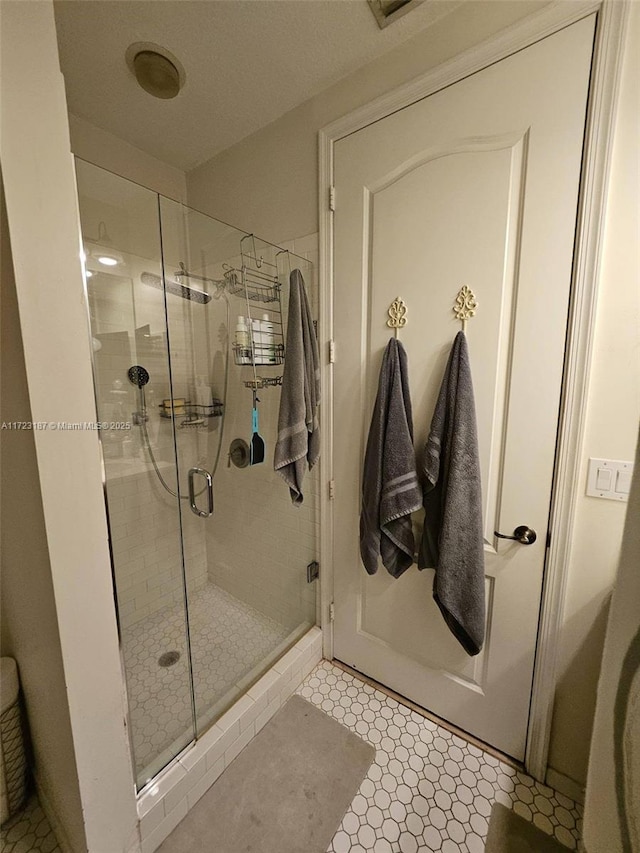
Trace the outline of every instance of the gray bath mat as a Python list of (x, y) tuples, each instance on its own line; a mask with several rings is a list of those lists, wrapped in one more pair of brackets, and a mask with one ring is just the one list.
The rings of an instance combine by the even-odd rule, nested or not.
[(491, 814), (485, 849), (485, 853), (567, 853), (568, 848), (508, 808), (499, 803), (494, 803)]
[(324, 853), (376, 755), (374, 748), (336, 721), (300, 697), (294, 695), (238, 756), (160, 847), (158, 853), (298, 853)]

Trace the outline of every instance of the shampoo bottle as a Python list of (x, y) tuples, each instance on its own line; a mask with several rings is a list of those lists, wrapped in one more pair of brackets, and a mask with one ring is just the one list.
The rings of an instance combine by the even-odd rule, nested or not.
[(195, 402), (198, 407), (199, 414), (203, 414), (207, 413), (207, 409), (212, 406), (212, 392), (210, 387), (206, 383), (206, 377), (202, 375), (198, 375), (196, 378), (195, 395)]
[(262, 318), (261, 325), (264, 363), (271, 364), (276, 364), (274, 325), (270, 320), (268, 313), (264, 313)]
[(265, 357), (265, 353), (264, 338), (262, 326), (262, 321), (258, 319), (254, 319), (251, 321), (255, 358), (255, 364), (263, 364), (268, 363)]
[(251, 364), (251, 339), (246, 319), (244, 316), (238, 316), (235, 334), (235, 342), (237, 347), (238, 363), (243, 364)]

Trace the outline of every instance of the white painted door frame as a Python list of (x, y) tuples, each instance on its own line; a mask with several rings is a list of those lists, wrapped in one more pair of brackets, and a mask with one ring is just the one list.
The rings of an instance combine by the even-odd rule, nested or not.
[(324, 395), (321, 417), (322, 442), (321, 551), (321, 620), (324, 636), (324, 656), (333, 658), (332, 602), (334, 585), (333, 550), (333, 365), (333, 154), (336, 141), (484, 68), (597, 11), (598, 17), (582, 171), (572, 289), (550, 524), (553, 533), (546, 560), (525, 764), (528, 772), (540, 781), (545, 781), (555, 689), (558, 642), (562, 624), (569, 557), (575, 513), (586, 412), (587, 389), (592, 360), (598, 290), (600, 251), (612, 139), (612, 129), (629, 4), (610, 0), (556, 3), (414, 80), (331, 123), (319, 132), (320, 316), (320, 340), (326, 356), (323, 360)]

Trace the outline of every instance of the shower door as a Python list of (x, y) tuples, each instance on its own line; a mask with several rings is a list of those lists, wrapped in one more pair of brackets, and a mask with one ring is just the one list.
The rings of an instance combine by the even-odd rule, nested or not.
[[(243, 694), (315, 621), (315, 584), (307, 582), (306, 567), (317, 558), (318, 471), (307, 478), (304, 506), (293, 508), (285, 482), (272, 469), (284, 354), (283, 328), (288, 296), (287, 276), (294, 266), (301, 270), (317, 308), (313, 265), (308, 257), (298, 257), (78, 159), (76, 163), (98, 422), (100, 429), (116, 603), (127, 692), (131, 745), (138, 789), (142, 788)], [(234, 359), (235, 326), (255, 321), (265, 324), (269, 356), (251, 354)], [(253, 383), (261, 386), (254, 396), (267, 451), (263, 464), (249, 466), (241, 448), (251, 440), (253, 416)], [(271, 287), (248, 294), (241, 284), (249, 252), (262, 278), (271, 276)]]
[[(182, 497), (181, 507), (197, 733), (216, 719), (315, 622), (315, 585), (307, 582), (306, 565), (316, 559), (317, 501), (317, 475), (310, 477), (304, 507), (292, 507), (287, 486), (272, 467), (283, 365), (280, 349), (288, 295), (288, 274), (292, 266), (300, 267), (310, 290), (314, 284), (312, 263), (169, 199), (160, 198), (164, 272), (167, 289), (167, 314), (174, 400), (181, 415), (176, 418), (179, 480)], [(274, 339), (266, 356), (254, 335), (255, 352), (240, 357), (234, 348), (236, 327), (248, 317), (268, 324)], [(251, 466), (246, 450), (252, 435), (253, 381), (270, 383), (256, 391), (259, 429), (267, 447), (264, 462)], [(264, 287), (243, 288), (243, 276), (252, 264)]]
[(186, 604), (176, 431), (173, 419), (159, 417), (163, 400), (171, 397), (172, 362), (166, 320), (158, 199), (157, 194), (78, 159), (76, 165), (93, 359), (96, 402), (104, 464), (104, 480), (122, 658), (127, 688), (130, 736), (138, 789), (148, 781), (195, 738), (195, 729)]

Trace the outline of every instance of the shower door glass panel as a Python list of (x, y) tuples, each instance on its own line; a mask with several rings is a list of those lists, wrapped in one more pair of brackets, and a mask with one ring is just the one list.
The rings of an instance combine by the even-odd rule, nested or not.
[[(313, 305), (317, 306), (314, 267), (309, 257), (298, 257), (173, 201), (161, 197), (160, 205), (170, 344), (175, 395), (185, 401), (184, 415), (177, 423), (178, 465), (181, 492), (187, 494), (189, 469), (196, 467), (212, 475), (214, 510), (210, 516), (199, 516), (183, 505), (183, 530), (197, 732), (202, 733), (316, 621), (315, 583), (307, 583), (306, 565), (317, 558), (318, 504), (318, 471), (306, 476), (304, 505), (293, 507), (285, 481), (274, 471), (273, 460), (281, 386), (276, 384), (257, 390), (259, 431), (267, 446), (263, 463), (239, 467), (231, 461), (231, 444), (235, 439), (251, 443), (253, 392), (245, 383), (264, 378), (276, 383), (284, 371), (279, 347), (286, 333), (289, 272), (296, 267), (301, 268)], [(253, 335), (255, 359), (233, 348), (250, 324), (246, 317), (269, 324)], [(198, 510), (208, 511), (205, 478), (195, 475), (195, 500)], [(243, 283), (255, 272), (249, 300)]]
[(85, 162), (76, 159), (77, 180), (86, 271), (98, 420), (107, 426), (100, 431), (104, 463), (106, 496), (122, 656), (127, 686), (130, 734), (137, 785), (141, 788), (194, 739), (195, 732), (185, 591), (180, 502), (178, 492), (175, 426), (170, 407), (165, 409), (162, 401), (171, 399), (171, 365), (162, 279), (161, 240), (157, 194)]
[[(306, 565), (317, 559), (319, 488), (318, 468), (306, 476), (303, 506), (292, 506), (287, 485), (273, 468), (288, 315), (289, 274), (297, 267), (302, 272), (316, 317), (318, 303), (314, 261), (318, 250), (313, 237), (298, 241), (285, 251), (83, 161), (76, 160), (97, 410), (105, 472), (105, 486), (119, 629), (129, 708), (129, 727), (137, 787), (141, 788), (212, 723), (316, 622), (316, 584), (307, 582)], [(266, 455), (260, 464), (246, 465), (253, 428), (254, 388), (257, 382), (256, 407)]]

